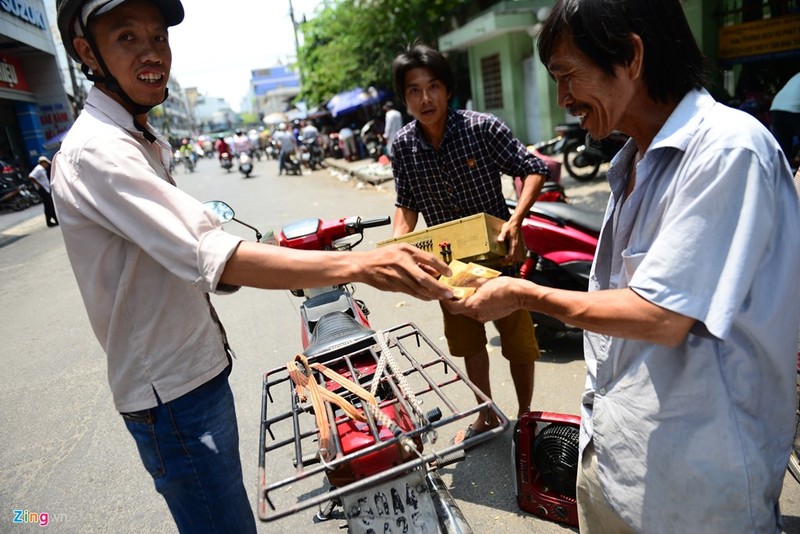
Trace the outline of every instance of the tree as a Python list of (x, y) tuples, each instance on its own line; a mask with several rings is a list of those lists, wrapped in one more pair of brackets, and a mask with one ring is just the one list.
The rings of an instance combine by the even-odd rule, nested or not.
[(323, 103), (339, 92), (359, 87), (372, 87), (392, 91), (391, 64), (395, 56), (417, 39), (435, 46), (439, 36), (453, 29), (470, 15), (491, 5), (492, 1), (474, 2), (463, 0), (339, 0), (318, 13), (316, 17), (302, 24), (304, 42), (299, 51), (299, 66), (302, 72), (303, 86), (299, 97), (311, 103)]

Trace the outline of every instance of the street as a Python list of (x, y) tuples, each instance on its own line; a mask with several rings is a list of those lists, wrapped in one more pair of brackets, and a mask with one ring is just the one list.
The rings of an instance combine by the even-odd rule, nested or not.
[[(46, 228), (41, 206), (35, 206), (23, 213), (0, 215), (0, 270), (4, 279), (0, 292), (3, 309), (0, 334), (6, 341), (0, 351), (5, 372), (0, 377), (0, 396), (4, 414), (0, 445), (0, 532), (13, 531), (14, 510), (48, 514), (50, 526), (58, 532), (172, 533), (176, 531), (166, 506), (141, 464), (133, 441), (114, 409), (106, 376), (105, 356), (91, 331), (65, 251), (59, 228)], [(251, 179), (219, 168), (216, 160), (201, 160), (193, 174), (179, 166), (174, 173), (178, 186), (199, 200), (224, 200), (233, 207), (238, 218), (263, 232), (303, 218), (375, 217), (394, 214), (392, 181), (377, 187), (344, 180), (341, 173), (322, 170), (300, 176), (278, 176), (276, 161), (257, 161)], [(237, 356), (230, 379), (236, 402), (244, 478), (255, 511), (262, 373), (285, 364), (300, 350), (298, 298), (285, 291), (266, 291), (244, 288), (234, 295), (212, 297)], [(475, 533), (560, 533), (577, 531), (519, 510), (511, 481), (510, 431), (469, 453), (465, 462), (444, 469), (443, 477)], [(548, 346), (536, 368), (533, 410), (577, 413), (585, 374), (580, 335), (569, 335)], [(373, 328), (384, 328), (408, 321), (415, 323), (442, 348), (446, 349), (438, 304), (358, 286), (356, 296), (367, 303)], [(493, 397), (505, 414), (513, 418), (517, 408), (512, 384), (494, 327), (488, 326)], [(314, 523), (312, 510), (276, 522), (258, 525), (259, 532), (343, 532), (340, 521)], [(781, 501), (787, 532), (800, 532), (800, 486), (787, 474)], [(368, 230), (360, 247), (365, 250), (391, 235), (391, 226)], [(225, 230), (248, 239), (256, 238), (251, 230), (232, 221)], [(602, 177), (580, 187), (602, 189)], [(580, 188), (568, 189), (580, 204)]]

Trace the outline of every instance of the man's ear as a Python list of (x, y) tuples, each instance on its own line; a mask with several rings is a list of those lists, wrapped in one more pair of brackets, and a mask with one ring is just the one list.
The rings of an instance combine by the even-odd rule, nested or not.
[(632, 46), (632, 56), (625, 68), (628, 72), (630, 79), (639, 79), (643, 75), (644, 53), (644, 45), (642, 39), (638, 34), (632, 33), (630, 37)]
[(86, 38), (84, 37), (75, 37), (73, 40), (73, 46), (77, 52), (82, 61), (92, 72), (96, 74), (99, 68), (99, 64), (93, 51)]

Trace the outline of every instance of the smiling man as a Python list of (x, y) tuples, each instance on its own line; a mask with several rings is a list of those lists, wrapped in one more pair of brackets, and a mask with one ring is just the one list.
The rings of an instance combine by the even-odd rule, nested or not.
[(245, 241), (222, 230), (220, 220), (196, 199), (178, 189), (168, 171), (171, 156), (168, 142), (147, 124), (147, 111), (166, 100), (171, 63), (168, 28), (181, 22), (185, 13), (180, 0), (57, 0), (58, 24), (65, 49), (94, 83), (85, 106), (53, 160), (53, 192), (66, 248), (92, 327), (107, 356), (108, 377), (117, 410), (134, 439), (143, 464), (152, 477), (157, 491), (164, 497), (180, 532), (255, 532), (254, 515), (243, 483), (236, 416), (229, 380), (232, 355), (225, 332), (209, 298), (209, 293), (230, 293), (242, 286), (282, 289), (363, 282), (382, 289), (405, 292), (424, 298), (448, 298), (453, 294), (434, 278), (448, 269), (440, 259), (409, 246), (355, 253), (299, 251)]
[(751, 116), (717, 103), (703, 87), (703, 61), (678, 0), (558, 0), (542, 29), (538, 42), (540, 58), (558, 84), (558, 101), (598, 140), (616, 129), (632, 136), (608, 170), (611, 193), (587, 293), (550, 289), (522, 280), (497, 278), (486, 283), (465, 301), (447, 305), (453, 311), (488, 320), (520, 308), (540, 311), (585, 329), (586, 387), (582, 402), (581, 453), (577, 488), (581, 532), (780, 532), (778, 503), (792, 439), (796, 399), (796, 335), (800, 318), (800, 283), (796, 273), (800, 260), (800, 212), (787, 162), (769, 132)]

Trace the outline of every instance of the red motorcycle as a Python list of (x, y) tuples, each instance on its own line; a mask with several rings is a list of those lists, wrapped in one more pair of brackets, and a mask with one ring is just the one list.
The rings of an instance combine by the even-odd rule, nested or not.
[[(537, 202), (531, 209), (528, 217), (523, 221), (521, 229), (523, 240), (527, 251), (527, 257), (520, 270), (520, 276), (540, 285), (562, 289), (584, 291), (588, 290), (589, 275), (598, 241), (602, 223), (603, 214), (582, 207), (560, 202)], [(552, 340), (561, 333), (571, 331), (573, 328), (554, 318), (538, 312), (531, 312), (536, 328), (537, 340), (542, 344)], [(509, 209), (514, 209), (517, 204), (516, 200), (506, 199)]]
[[(350, 532), (437, 532), (454, 533), (473, 532), (439, 475), (437, 469), (464, 459), (464, 450), (489, 439), (507, 429), (510, 421), (416, 325), (409, 323), (378, 331), (369, 326), (367, 305), (353, 296), (355, 289), (348, 284), (291, 291), (304, 299), (300, 307), (301, 351), (281, 367), (266, 372), (263, 379), (259, 461), (258, 518), (263, 521), (274, 521), (317, 505), (317, 521), (336, 517), (346, 520)], [(390, 224), (389, 217), (368, 220), (352, 217), (333, 220), (305, 219), (284, 227), (277, 235), (266, 240), (295, 249), (349, 251), (362, 241), (364, 229)], [(496, 428), (453, 445), (447, 437), (463, 426), (464, 419), (490, 408), (502, 423)], [(217, 201), (208, 204), (224, 222), (235, 220), (233, 211), (227, 204)]]

